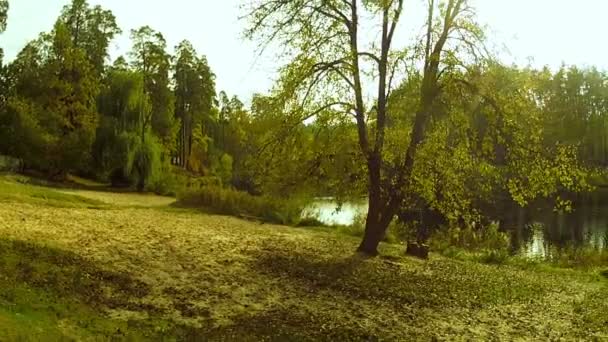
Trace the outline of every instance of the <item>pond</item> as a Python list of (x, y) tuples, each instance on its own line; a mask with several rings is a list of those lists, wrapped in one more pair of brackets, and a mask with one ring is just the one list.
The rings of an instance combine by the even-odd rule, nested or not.
[(511, 237), (512, 249), (515, 253), (530, 257), (549, 257), (558, 248), (590, 248), (601, 250), (608, 248), (608, 203), (603, 203), (592, 199), (588, 199), (578, 204), (572, 213), (558, 213), (548, 208), (532, 210), (528, 209), (521, 209), (514, 213), (512, 222), (504, 222), (503, 228), (509, 232)]
[(358, 217), (361, 217), (367, 213), (367, 201), (363, 200), (359, 202), (350, 202), (344, 203), (340, 208), (338, 205), (332, 198), (321, 198), (316, 200), (307, 208), (305, 210), (303, 215), (306, 217), (313, 217), (317, 219), (321, 222), (327, 225), (351, 225), (356, 221)]
[[(572, 213), (556, 213), (551, 208), (523, 209), (515, 209), (506, 216), (510, 219), (501, 222), (501, 228), (508, 232), (511, 237), (511, 250), (516, 254), (534, 258), (542, 258), (549, 257), (556, 248), (573, 247), (577, 248), (584, 247), (599, 249), (608, 249), (608, 192), (601, 194), (597, 194), (580, 202)], [(337, 211), (337, 203), (330, 198), (316, 200), (305, 212), (305, 215), (312, 215), (322, 222), (329, 225), (350, 225), (359, 217), (365, 215), (367, 208), (366, 201), (343, 204), (341, 208)]]

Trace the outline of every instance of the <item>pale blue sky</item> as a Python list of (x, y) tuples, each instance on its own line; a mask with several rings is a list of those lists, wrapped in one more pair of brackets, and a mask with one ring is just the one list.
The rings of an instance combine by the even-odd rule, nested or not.
[[(112, 43), (112, 57), (124, 53), (130, 49), (128, 34), (130, 29), (148, 25), (162, 32), (165, 36), (171, 49), (182, 39), (189, 39), (200, 53), (207, 55), (210, 64), (217, 76), (218, 90), (224, 90), (231, 94), (236, 94), (247, 102), (254, 92), (264, 92), (271, 86), (277, 66), (271, 52), (260, 58), (256, 53), (254, 44), (241, 39), (244, 23), (239, 21), (239, 5), (243, 0), (88, 0), (93, 4), (99, 4), (113, 11), (124, 34)], [(608, 65), (608, 42), (605, 37), (607, 33), (608, 0), (473, 0), (477, 10), (479, 23), (487, 25), (492, 45), (506, 62), (527, 63), (530, 56), (535, 66), (547, 65), (557, 68), (562, 62), (586, 66), (595, 65), (605, 70)], [(5, 49), (5, 60), (11, 60), (28, 41), (36, 38), (39, 32), (50, 30), (61, 9), (70, 0), (9, 0), (10, 6), (8, 29), (0, 38), (0, 45)], [(416, 31), (423, 17), (422, 0), (406, 0), (406, 12), (403, 29), (406, 33)]]

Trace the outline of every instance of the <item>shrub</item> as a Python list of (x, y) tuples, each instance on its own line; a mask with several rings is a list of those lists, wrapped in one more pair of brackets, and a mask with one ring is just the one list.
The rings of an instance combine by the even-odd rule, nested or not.
[(337, 229), (338, 233), (350, 236), (357, 237), (362, 237), (364, 234), (365, 229), (365, 225), (356, 222), (350, 225), (339, 226)]
[(323, 222), (319, 221), (316, 217), (302, 217), (297, 224), (298, 227), (322, 227), (326, 226)]
[(18, 159), (7, 156), (0, 155), (0, 172), (17, 172), (21, 167), (21, 161)]
[(471, 227), (463, 228), (455, 227), (437, 230), (430, 238), (430, 244), (433, 250), (444, 251), (451, 247), (454, 247), (469, 251), (506, 251), (510, 244), (509, 235), (499, 231), (498, 224), (493, 223), (488, 226), (477, 229)]
[(483, 263), (490, 264), (503, 264), (509, 259), (510, 255), (506, 249), (492, 249), (490, 250), (486, 250), (481, 252), (479, 256), (479, 261)]
[(146, 188), (151, 191), (159, 195), (168, 196), (176, 196), (179, 191), (181, 187), (178, 180), (175, 176), (170, 169), (164, 169), (159, 176), (153, 179), (150, 183)]
[(197, 190), (191, 189), (181, 192), (178, 197), (178, 204), (183, 206), (204, 208), (218, 214), (241, 216), (248, 218), (252, 218), (267, 222), (282, 224), (296, 225), (300, 221), (304, 206), (300, 201), (276, 199), (264, 196), (254, 196), (244, 192), (212, 186), (208, 186)]
[(590, 247), (581, 247), (567, 246), (569, 247), (554, 248), (550, 251), (548, 259), (549, 262), (559, 267), (579, 267), (583, 268), (600, 267), (608, 265), (608, 250), (602, 250)]
[(222, 182), (221, 178), (214, 176), (206, 176), (202, 177), (188, 178), (187, 186), (190, 188), (196, 189), (200, 189), (208, 187), (222, 187)]
[(460, 248), (453, 246), (451, 246), (446, 248), (446, 249), (442, 251), (442, 255), (443, 255), (449, 258), (458, 259), (462, 259), (463, 257), (464, 251)]

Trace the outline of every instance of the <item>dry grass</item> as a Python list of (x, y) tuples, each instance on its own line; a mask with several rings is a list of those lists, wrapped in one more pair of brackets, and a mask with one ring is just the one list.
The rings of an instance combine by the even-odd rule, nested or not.
[[(181, 340), (374, 340), (493, 340), (608, 339), (608, 311), (606, 282), (589, 274), (568, 270), (527, 270), (510, 266), (491, 266), (436, 257), (427, 262), (398, 256), (397, 247), (385, 245), (383, 253), (392, 257), (367, 260), (352, 255), (358, 240), (326, 232), (252, 223), (224, 216), (210, 216), (184, 210), (153, 208), (136, 208), (132, 205), (163, 205), (168, 199), (78, 191), (78, 195), (113, 203), (113, 207), (101, 209), (47, 207), (38, 203), (7, 202), (0, 205), (0, 236), (7, 241), (25, 241), (72, 253), (91, 269), (89, 273), (103, 275), (110, 271), (118, 276), (98, 276), (101, 284), (115, 279), (147, 289), (137, 295), (130, 295), (131, 288), (93, 292), (105, 298), (95, 301), (106, 317), (119, 321), (144, 322), (153, 318), (188, 329)], [(61, 333), (68, 337), (79, 323), (66, 320)], [(39, 288), (38, 284), (28, 280), (30, 286)], [(81, 300), (87, 302), (84, 291)]]
[(83, 190), (62, 190), (57, 192), (72, 195), (74, 195), (87, 198), (116, 206), (126, 206), (149, 207), (160, 207), (167, 206), (175, 202), (176, 198), (146, 194), (128, 193), (118, 193)]

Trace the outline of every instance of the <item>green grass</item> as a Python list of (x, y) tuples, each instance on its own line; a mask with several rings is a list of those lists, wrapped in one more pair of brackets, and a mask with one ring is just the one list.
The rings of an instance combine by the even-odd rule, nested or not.
[[(25, 196), (4, 197), (0, 212), (0, 340), (17, 341), (111, 340), (244, 341), (493, 340), (599, 340), (608, 338), (608, 280), (598, 271), (553, 268), (546, 264), (514, 263), (491, 265), (468, 259), (460, 260), (433, 255), (428, 262), (402, 256), (402, 245), (381, 244), (382, 258), (366, 259), (353, 254), (360, 239), (323, 229), (295, 228), (244, 221), (232, 217), (207, 215), (193, 210), (165, 207), (133, 207), (127, 195), (103, 193), (106, 210), (93, 210), (60, 197), (57, 206)], [(19, 193), (32, 193), (30, 185), (13, 184)], [(97, 197), (94, 193), (82, 192), (82, 196)]]
[(15, 240), (0, 239), (0, 267), (3, 271), (3, 275), (0, 279), (0, 340), (43, 340), (48, 341), (63, 340), (158, 339), (168, 333), (177, 337), (189, 330), (155, 317), (153, 310), (146, 314), (146, 321), (137, 321), (111, 318), (96, 309), (101, 307), (116, 308), (132, 311), (145, 311), (146, 307), (139, 307), (135, 301), (149, 294), (150, 288), (145, 284), (124, 274), (99, 268), (88, 260), (72, 252)]
[(51, 188), (35, 185), (27, 184), (30, 182), (29, 178), (22, 176), (9, 176), (5, 175), (0, 177), (0, 202), (16, 201), (24, 203), (37, 204), (60, 207), (98, 207), (104, 204), (103, 202), (93, 199), (71, 194), (66, 194)]

